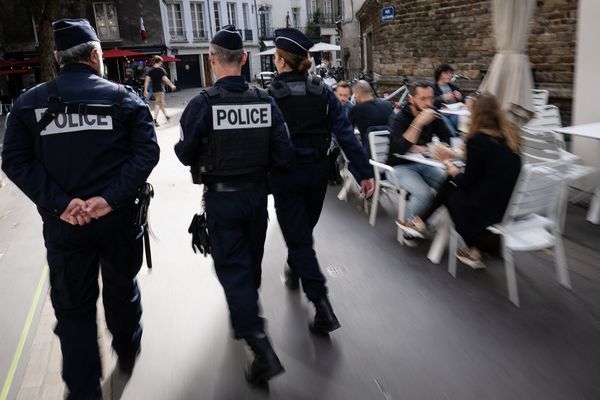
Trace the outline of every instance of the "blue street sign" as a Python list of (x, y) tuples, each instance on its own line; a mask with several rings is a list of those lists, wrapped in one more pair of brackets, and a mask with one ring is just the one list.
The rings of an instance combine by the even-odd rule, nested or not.
[(388, 7), (383, 7), (381, 11), (381, 21), (384, 22), (393, 22), (395, 17), (395, 8), (392, 6)]

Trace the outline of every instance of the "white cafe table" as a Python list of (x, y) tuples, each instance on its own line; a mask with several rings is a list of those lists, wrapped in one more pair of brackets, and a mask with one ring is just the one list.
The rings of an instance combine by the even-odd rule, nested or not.
[[(428, 252), (427, 257), (432, 263), (439, 264), (449, 240), (451, 220), (447, 210), (444, 208), (442, 209), (439, 221), (436, 225), (437, 225), (436, 233)], [(394, 156), (402, 159), (411, 161), (444, 169), (444, 164), (440, 161), (424, 157), (422, 154), (412, 153), (402, 154), (394, 153)]]
[(444, 165), (441, 161), (428, 158), (424, 157), (421, 153), (408, 153), (404, 154), (394, 153), (394, 156), (406, 160), (419, 163), (444, 169)]
[(470, 117), (471, 114), (469, 110), (465, 107), (466, 108), (462, 108), (455, 110), (447, 109), (442, 107), (439, 111), (444, 114), (451, 115), (456, 115), (465, 117)]
[[(593, 139), (600, 140), (600, 122), (583, 124), (559, 128), (555, 129), (555, 131), (562, 134), (566, 134)], [(596, 187), (586, 218), (590, 222), (596, 224), (600, 224), (600, 187)]]

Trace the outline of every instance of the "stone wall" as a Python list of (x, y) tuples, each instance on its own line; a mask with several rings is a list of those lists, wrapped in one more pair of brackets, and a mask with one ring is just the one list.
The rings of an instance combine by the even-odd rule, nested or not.
[[(372, 33), (373, 71), (382, 88), (396, 88), (403, 74), (412, 79), (432, 79), (434, 66), (444, 61), (452, 64), (460, 74), (470, 77), (471, 81), (460, 81), (459, 85), (468, 91), (477, 89), (481, 79), (481, 70), (487, 69), (495, 52), (491, 0), (391, 0), (385, 4), (372, 0), (368, 0), (358, 14), (363, 34)], [(536, 87), (550, 90), (551, 102), (560, 106), (564, 125), (569, 123), (574, 74), (577, 8), (578, 0), (538, 0), (529, 35), (528, 48)], [(395, 21), (391, 23), (380, 23), (381, 6), (393, 6), (397, 9)]]

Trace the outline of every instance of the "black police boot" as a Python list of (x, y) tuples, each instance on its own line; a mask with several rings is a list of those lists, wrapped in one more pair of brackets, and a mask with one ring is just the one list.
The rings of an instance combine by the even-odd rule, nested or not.
[(246, 368), (245, 375), (247, 381), (252, 384), (257, 385), (263, 385), (267, 383), (267, 381), (275, 376), (285, 372), (285, 371), (280, 361), (272, 348), (267, 336), (261, 333), (254, 336), (244, 338), (253, 352), (255, 357), (251, 364)]
[(323, 296), (317, 301), (313, 303), (316, 311), (315, 317), (313, 322), (308, 325), (312, 333), (316, 334), (325, 335), (337, 329), (341, 326), (337, 318), (327, 297), (328, 296)]
[(133, 356), (123, 357), (119, 356), (118, 359), (117, 365), (120, 372), (126, 375), (131, 376), (136, 363), (138, 358), (141, 351), (141, 345), (134, 354)]
[(284, 282), (286, 287), (290, 290), (298, 290), (300, 285), (300, 282), (299, 277), (296, 273), (292, 271), (292, 270), (287, 263), (284, 269)]

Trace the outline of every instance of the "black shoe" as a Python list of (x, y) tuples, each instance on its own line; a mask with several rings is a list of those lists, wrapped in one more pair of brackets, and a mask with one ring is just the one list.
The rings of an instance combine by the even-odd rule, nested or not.
[(158, 122), (156, 121), (158, 120), (154, 120), (153, 122), (155, 127), (159, 127), (160, 126)]
[(292, 271), (288, 264), (284, 268), (284, 282), (286, 287), (290, 290), (298, 290), (300, 285), (300, 282), (299, 277), (296, 273)]
[(284, 372), (285, 371), (280, 361), (274, 351), (266, 335), (264, 334), (257, 335), (245, 338), (246, 342), (254, 353), (255, 357), (251, 364), (246, 368), (245, 375), (247, 381), (252, 384), (262, 386), (266, 384), (271, 378)]
[(141, 348), (138, 348), (138, 349), (133, 357), (118, 357), (117, 367), (121, 373), (131, 376), (141, 350)]
[(308, 325), (311, 332), (316, 334), (325, 335), (341, 327), (341, 326), (337, 318), (327, 297), (328, 296), (324, 296), (320, 299), (313, 303), (316, 311), (315, 317), (313, 322)]
[(170, 117), (169, 116), (165, 116), (165, 117), (168, 123), (170, 121)]

